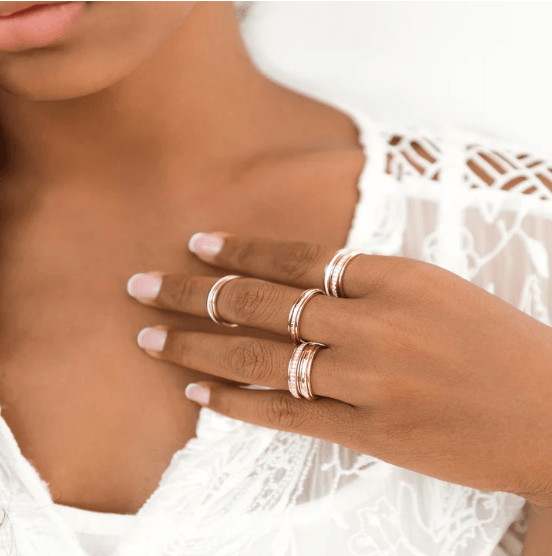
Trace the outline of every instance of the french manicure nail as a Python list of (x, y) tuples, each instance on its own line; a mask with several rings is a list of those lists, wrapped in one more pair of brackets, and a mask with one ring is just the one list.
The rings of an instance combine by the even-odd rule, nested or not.
[(195, 233), (190, 239), (188, 247), (191, 252), (196, 254), (211, 255), (215, 255), (220, 252), (223, 244), (223, 239), (217, 235), (202, 233)]
[(210, 392), (208, 388), (199, 385), (194, 383), (190, 383), (186, 388), (185, 393), (186, 397), (191, 400), (201, 404), (208, 405), (210, 396)]
[(140, 331), (137, 338), (137, 342), (140, 347), (145, 349), (149, 349), (157, 351), (161, 351), (163, 350), (167, 335), (166, 331), (150, 327), (146, 327)]
[(137, 297), (153, 299), (157, 296), (161, 288), (162, 280), (160, 277), (147, 273), (139, 273), (132, 276), (127, 283), (127, 292), (133, 297)]

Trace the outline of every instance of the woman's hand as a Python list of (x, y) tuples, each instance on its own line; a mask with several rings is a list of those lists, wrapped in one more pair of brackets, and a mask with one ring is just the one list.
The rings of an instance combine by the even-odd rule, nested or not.
[[(327, 345), (314, 358), (311, 381), (316, 400), (296, 399), (288, 390), (287, 366), (294, 348), (287, 330), (287, 318), (293, 304), (304, 289), (323, 288), (324, 270), (337, 249), (300, 242), (285, 242), (214, 232), (223, 242), (219, 253), (213, 254), (215, 242), (201, 241), (210, 254), (195, 253), (204, 262), (246, 277), (226, 283), (217, 297), (217, 308), (223, 320), (281, 334), (281, 342), (241, 336), (201, 333), (163, 327), (140, 335), (153, 349), (145, 349), (149, 355), (233, 381), (270, 387), (275, 390), (245, 389), (229, 383), (205, 382), (188, 389), (189, 396), (216, 412), (254, 424), (320, 438), (428, 476), (482, 490), (510, 492), (526, 498), (538, 506), (552, 509), (552, 330), (500, 298), (438, 266), (404, 257), (369, 255), (356, 256), (346, 268), (343, 281), (346, 298), (318, 295), (309, 300), (300, 319), (302, 339)], [(219, 277), (154, 272), (163, 279), (147, 300), (143, 289), (139, 300), (151, 306), (207, 317), (206, 295)]]
[(522, 556), (549, 556), (552, 543), (552, 513), (537, 507), (534, 505), (530, 505), (529, 519), (527, 525), (527, 530), (524, 542)]

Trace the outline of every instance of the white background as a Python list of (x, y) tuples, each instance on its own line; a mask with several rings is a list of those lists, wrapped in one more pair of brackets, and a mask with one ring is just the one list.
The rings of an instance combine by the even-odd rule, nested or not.
[(363, 107), (376, 118), (380, 115), (423, 125), (456, 125), (477, 130), (508, 139), (533, 152), (552, 158), (552, 2), (512, 1), (431, 2), (378, 1), (236, 2), (250, 7), (242, 26), (244, 39), (255, 63), (269, 77), (287, 86), (329, 102), (336, 94)]

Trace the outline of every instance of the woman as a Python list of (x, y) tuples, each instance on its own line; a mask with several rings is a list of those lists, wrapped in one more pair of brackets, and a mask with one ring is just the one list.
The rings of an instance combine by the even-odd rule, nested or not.
[[(547, 312), (538, 295), (548, 275), (542, 239), (549, 208), (538, 196), (504, 191), (493, 175), (509, 176), (510, 166), (523, 169), (523, 181), (542, 196), (549, 194), (545, 163), (502, 149), (503, 166), (468, 137), (454, 149), (443, 139), (388, 132), (355, 108), (328, 106), (273, 83), (254, 67), (243, 45), (233, 3), (144, 2), (70, 3), (26, 14), (4, 15), (31, 5), (27, 2), (0, 2), (0, 56), (0, 119), (4, 135), (2, 308), (3, 312), (1, 406), (2, 502), (8, 516), (0, 530), (3, 553), (134, 555), (382, 554), (489, 555), (529, 500), (535, 505), (533, 556), (548, 535), (546, 473), (532, 461), (547, 462), (546, 411), (548, 341)], [(343, 246), (362, 250), (344, 269), (342, 300), (315, 294), (302, 309), (299, 340), (327, 341), (311, 361), (313, 400), (296, 399), (286, 389), (285, 368), (268, 380), (267, 365), (296, 352), (283, 325), (292, 303), (304, 289), (321, 287), (324, 265)], [(519, 304), (517, 284), (501, 280), (507, 270), (487, 256), (468, 264), (477, 255), (462, 217), (499, 251), (514, 244), (497, 215), (503, 204), (517, 215), (512, 228), (528, 247), (518, 253), (528, 316), (499, 299)], [(330, 355), (352, 334), (336, 335), (352, 323), (357, 332), (354, 364), (360, 383), (345, 374), (338, 397), (332, 398), (326, 377), (345, 372), (343, 360)], [(252, 278), (234, 280), (219, 290), (210, 316), (205, 302), (219, 279), (231, 273), (272, 281), (272, 305), (254, 304)], [(223, 347), (245, 338), (273, 348), (274, 357), (257, 366), (253, 350), (233, 350), (233, 376)], [(403, 304), (381, 305), (377, 327), (369, 319), (368, 294), (385, 283)], [(384, 382), (374, 383), (373, 339), (387, 315), (387, 344), (379, 343)], [(202, 256), (195, 233), (219, 230), (226, 241), (214, 256), (214, 239), (206, 243), (212, 255)], [(430, 332), (412, 337), (412, 322), (400, 320), (405, 307), (415, 308)], [(375, 391), (389, 412), (371, 420), (367, 409), (375, 407)], [(427, 335), (444, 350), (430, 362)], [(425, 438), (428, 422), (440, 425), (442, 434)], [(197, 387), (209, 386), (210, 397), (191, 399)], [(520, 364), (532, 368), (531, 380), (519, 378)], [(246, 381), (239, 369), (256, 369), (256, 380)], [(139, 331), (153, 327), (170, 332), (163, 337)], [(363, 406), (361, 421), (345, 410)], [(474, 382), (486, 385), (471, 403)], [(411, 367), (428, 372), (418, 384)], [(261, 395), (265, 412), (251, 411)], [(163, 280), (142, 279), (150, 270)], [(534, 226), (523, 232), (522, 215)], [(485, 290), (473, 286), (483, 275)], [(379, 427), (379, 445), (371, 432)]]

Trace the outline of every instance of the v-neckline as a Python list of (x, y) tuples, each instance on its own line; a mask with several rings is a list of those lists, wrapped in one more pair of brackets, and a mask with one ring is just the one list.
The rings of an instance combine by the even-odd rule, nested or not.
[[(268, 446), (278, 431), (245, 423), (224, 417), (206, 408), (201, 408), (196, 427), (196, 436), (191, 438), (181, 449), (174, 453), (169, 464), (163, 473), (157, 487), (136, 514), (104, 514), (116, 519), (124, 517), (134, 521), (122, 536), (112, 556), (121, 556), (126, 553), (125, 548), (129, 543), (134, 544), (143, 531), (142, 525), (147, 518), (155, 513), (163, 493), (173, 482), (174, 488), (178, 488), (178, 471), (185, 467), (202, 475), (217, 471), (204, 468), (209, 465), (202, 456), (208, 452), (228, 435), (238, 433), (241, 429), (254, 431), (261, 440), (259, 449)], [(384, 154), (374, 122), (356, 105), (333, 99), (330, 104), (350, 117), (357, 130), (359, 145), (362, 149), (365, 159), (357, 183), (358, 197), (345, 246), (349, 248), (361, 248), (361, 243), (366, 241), (366, 233), (361, 224), (365, 220), (364, 209), (370, 202), (368, 198), (375, 187), (375, 182), (381, 181), (384, 158)], [(22, 455), (10, 429), (0, 416), (5, 433), (11, 436), (10, 440), (27, 467), (23, 474), (27, 480), (27, 489), (35, 499), (41, 501), (45, 511), (55, 511), (56, 521), (60, 527), (60, 518), (72, 535), (76, 534), (63, 514), (73, 515), (82, 514), (91, 517), (102, 512), (91, 512), (82, 509), (65, 506), (69, 511), (56, 512), (56, 507), (63, 506), (53, 502), (47, 483), (43, 481), (27, 459)], [(201, 476), (193, 474), (192, 480), (201, 481)], [(202, 469), (195, 466), (198, 460), (202, 461)]]
[[(376, 142), (372, 139), (368, 141), (367, 134), (376, 132), (368, 122), (371, 122), (361, 109), (354, 105), (332, 100), (333, 106), (348, 115), (357, 129), (359, 144), (363, 151), (365, 160), (357, 182), (358, 197), (346, 242), (343, 247), (352, 248), (357, 240), (357, 230), (360, 226), (361, 219), (360, 208), (367, 202), (368, 188), (368, 182), (374, 182), (368, 179), (368, 173), (372, 173), (375, 165), (368, 162), (369, 141), (371, 147)], [(191, 438), (182, 449), (175, 452), (168, 466), (161, 477), (158, 487), (150, 496), (134, 516), (141, 516), (147, 513), (150, 507), (155, 505), (156, 495), (164, 484), (168, 482), (176, 461), (182, 461), (192, 457), (193, 453), (202, 451), (204, 446), (215, 440), (219, 440), (218, 435), (214, 437), (206, 432), (212, 430), (213, 424), (209, 420), (220, 423), (220, 427), (214, 426), (220, 430), (224, 430), (224, 422), (232, 430), (237, 424), (242, 422), (222, 416), (208, 409), (201, 407), (196, 428), (196, 437)], [(269, 429), (263, 429), (274, 434), (279, 431)], [(375, 159), (374, 154), (370, 153), (371, 160)], [(243, 423), (256, 428), (260, 428), (249, 424)]]

